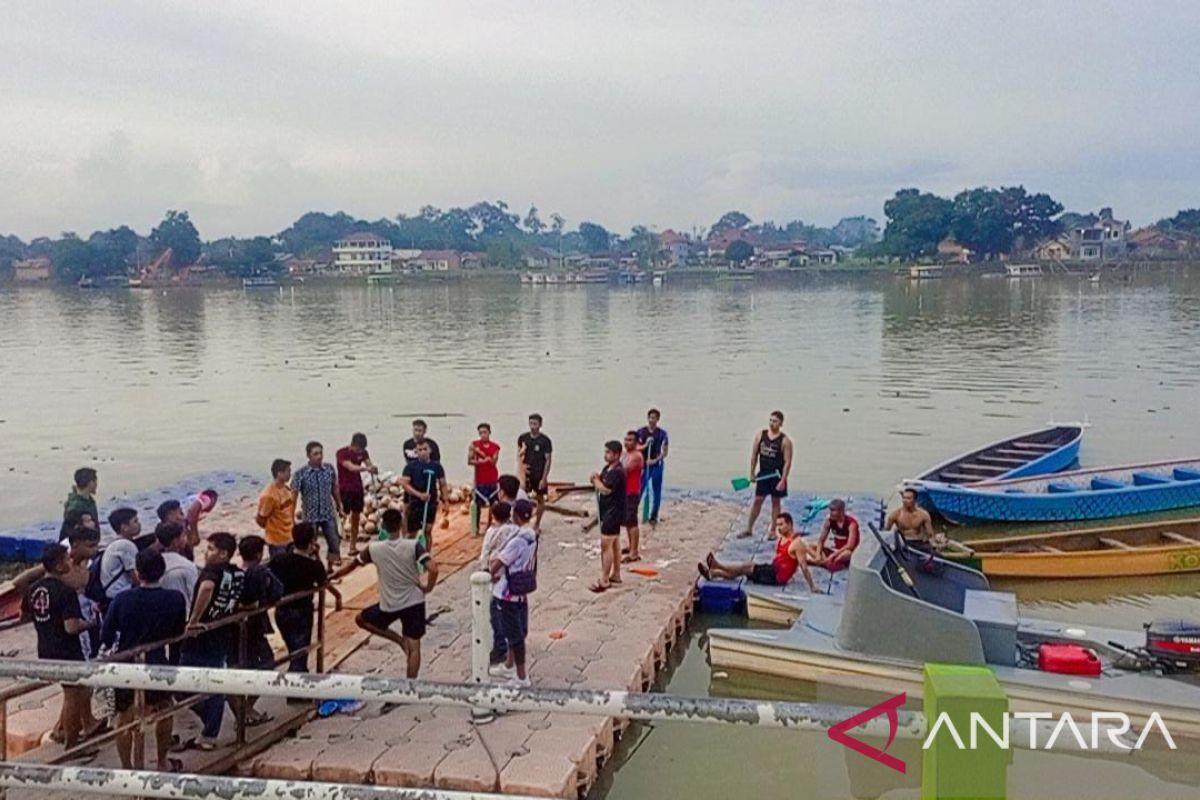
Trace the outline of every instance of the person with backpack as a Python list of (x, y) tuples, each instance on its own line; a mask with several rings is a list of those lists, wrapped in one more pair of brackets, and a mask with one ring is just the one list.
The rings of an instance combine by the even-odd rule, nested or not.
[(108, 520), (116, 538), (104, 548), (96, 566), (96, 578), (99, 584), (99, 594), (103, 597), (97, 601), (106, 604), (122, 592), (135, 586), (136, 560), (139, 549), (136, 541), (141, 534), (142, 529), (136, 509), (124, 507), (117, 509), (110, 513)]
[(538, 533), (529, 525), (535, 508), (529, 500), (515, 502), (512, 513), (513, 520), (519, 529), (492, 555), (489, 567), (492, 577), (492, 596), (499, 609), (500, 625), (506, 648), (505, 663), (489, 669), (489, 674), (495, 677), (509, 679), (505, 685), (514, 688), (526, 688), (531, 685), (527, 674), (525, 642), (528, 634), (528, 595), (536, 591), (537, 549)]
[[(333, 574), (330, 580), (335, 580), (366, 564), (374, 564), (377, 570), (380, 601), (360, 612), (354, 621), (361, 629), (400, 645), (407, 657), (406, 674), (409, 680), (418, 678), (421, 661), (420, 642), (426, 631), (426, 615), (425, 596), (436, 583), (439, 569), (425, 546), (416, 537), (418, 532), (405, 525), (399, 510), (389, 509), (381, 516), (381, 526), (388, 539), (372, 542), (349, 564)], [(389, 626), (401, 622), (401, 634), (396, 634)], [(428, 449), (423, 442), (417, 450), (428, 455)]]

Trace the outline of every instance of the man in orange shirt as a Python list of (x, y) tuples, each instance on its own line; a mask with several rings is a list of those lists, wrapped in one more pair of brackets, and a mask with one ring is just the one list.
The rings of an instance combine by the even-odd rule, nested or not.
[(292, 474), (290, 461), (277, 458), (271, 465), (272, 481), (264, 490), (260, 496), (256, 516), (256, 522), (264, 531), (264, 538), (268, 545), (271, 556), (284, 552), (291, 543), (296, 506), (295, 492), (289, 486)]

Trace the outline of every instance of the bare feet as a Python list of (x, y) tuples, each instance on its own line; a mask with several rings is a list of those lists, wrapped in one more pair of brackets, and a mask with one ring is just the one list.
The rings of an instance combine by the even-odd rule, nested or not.
[(704, 563), (698, 563), (697, 566), (698, 571), (703, 578), (707, 580), (711, 580), (711, 574), (708, 566)]

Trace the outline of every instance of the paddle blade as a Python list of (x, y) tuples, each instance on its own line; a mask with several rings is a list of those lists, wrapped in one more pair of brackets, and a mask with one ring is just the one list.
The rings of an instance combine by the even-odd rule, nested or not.
[(741, 491), (750, 487), (752, 483), (751, 479), (744, 477), (740, 477), (731, 479), (731, 484), (734, 491)]

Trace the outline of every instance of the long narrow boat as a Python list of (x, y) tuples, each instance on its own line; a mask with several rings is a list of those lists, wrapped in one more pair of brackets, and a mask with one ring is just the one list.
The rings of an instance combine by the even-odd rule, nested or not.
[(917, 481), (912, 484), (922, 491), (927, 501), (948, 521), (962, 524), (982, 522), (1067, 522), (1128, 516), (1200, 506), (1200, 459), (1189, 459), (1081, 470), (1040, 477), (988, 481), (965, 486), (936, 481)]
[(965, 543), (970, 551), (962, 553), (948, 552), (945, 557), (979, 570), (991, 577), (1046, 578), (1089, 578), (1157, 575), (1200, 571), (1200, 517), (1140, 524), (976, 540)]
[(934, 481), (957, 485), (974, 483), (982, 481), (1044, 475), (1067, 469), (1076, 463), (1083, 433), (1083, 426), (1078, 424), (1050, 426), (997, 441), (978, 449), (967, 452), (935, 466), (916, 477), (917, 481)]

